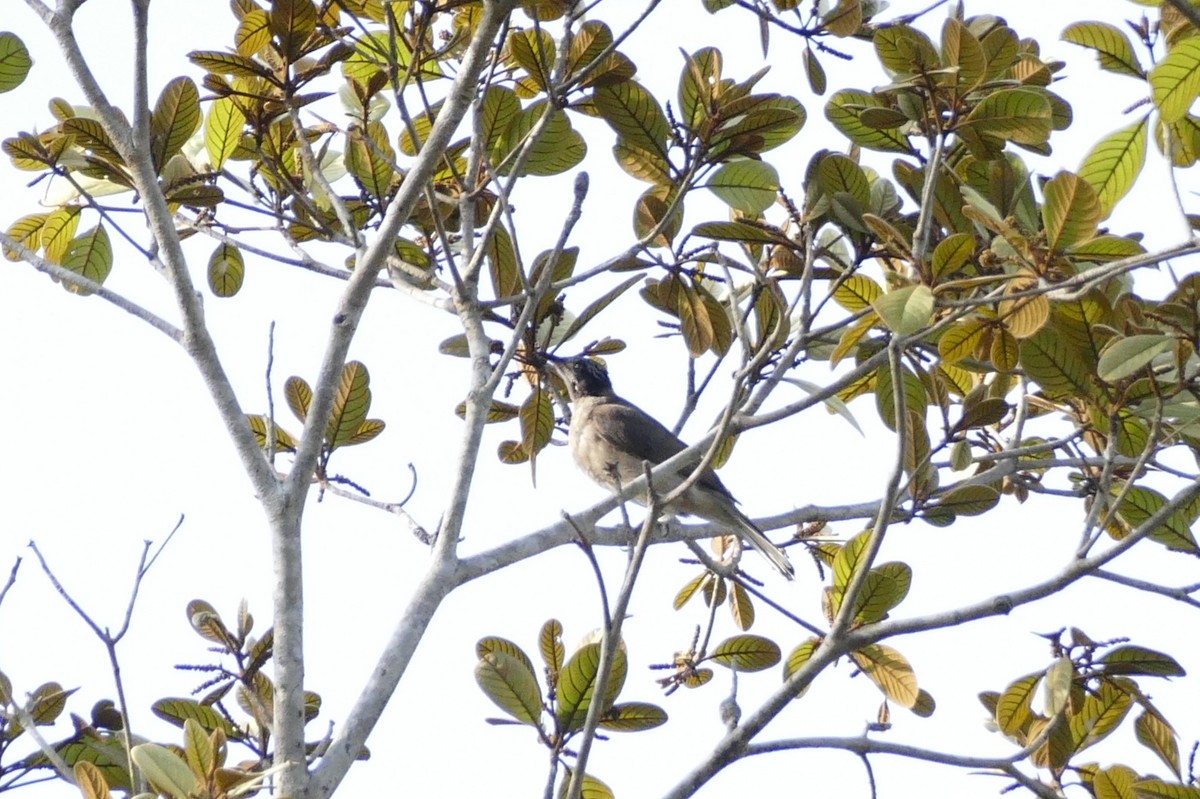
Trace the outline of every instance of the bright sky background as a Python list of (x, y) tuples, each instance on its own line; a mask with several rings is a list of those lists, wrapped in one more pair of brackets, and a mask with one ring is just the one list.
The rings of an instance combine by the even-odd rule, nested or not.
[[(171, 666), (207, 661), (204, 643), (189, 630), (183, 609), (191, 598), (205, 598), (232, 620), (243, 596), (264, 630), (270, 613), (271, 571), (264, 518), (189, 360), (175, 344), (100, 300), (72, 297), (27, 266), (5, 263), (0, 270), (0, 361), (7, 456), (0, 464), (0, 572), (24, 556), (19, 583), (0, 608), (0, 666), (21, 694), (50, 679), (81, 689), (68, 706), (84, 716), (96, 699), (114, 696), (102, 648), (55, 594), (24, 544), (34, 538), (71, 592), (102, 625), (119, 626), (142, 540), (161, 541), (182, 513), (187, 520), (143, 586), (132, 632), (120, 650), (139, 733), (165, 741), (181, 737), (147, 712), (154, 698), (185, 695), (199, 680)], [(402, 786), (414, 796), (540, 796), (547, 758), (528, 729), (488, 727), (483, 718), (500, 715), (473, 683), (474, 641), (485, 635), (507, 636), (534, 653), (538, 628), (550, 616), (563, 620), (568, 647), (600, 622), (590, 567), (576, 550), (564, 548), (459, 590), (444, 603), (370, 744), (375, 758), (354, 767), (340, 795), (361, 796)], [(1085, 585), (1033, 608), (971, 627), (896, 641), (940, 706), (930, 721), (894, 708), (891, 740), (986, 756), (1008, 753), (1012, 745), (983, 729), (984, 712), (974, 696), (1049, 665), (1048, 647), (1035, 634), (1075, 623), (1096, 640), (1125, 636), (1175, 655), (1192, 673), (1200, 669), (1200, 647), (1194, 635), (1179, 635), (1181, 613), (1168, 601), (1106, 586), (1102, 595)], [(452, 412), (466, 386), (465, 362), (437, 355), (436, 344), (456, 331), (454, 319), (385, 291), (375, 296), (350, 354), (372, 370), (373, 415), (389, 423), (376, 443), (339, 452), (332, 466), (385, 500), (408, 494), (410, 461), (420, 476), (410, 511), (432, 529), (443, 506), (460, 424)], [(344, 717), (425, 563), (427, 553), (392, 516), (335, 498), (315, 503), (306, 512), (308, 687), (323, 695), (324, 709), (309, 738)], [(622, 700), (656, 701), (673, 716), (665, 728), (599, 743), (588, 768), (624, 797), (655, 796), (676, 782), (723, 734), (715, 706), (728, 692), (728, 671), (703, 690), (662, 697), (646, 664), (666, 662), (704, 618), (698, 605), (674, 613), (669, 602), (696, 569), (678, 563), (683, 546), (653, 548), (625, 632), (633, 662)], [(1082, 515), (1078, 503), (1032, 499), (1024, 507), (1007, 498), (1000, 512), (941, 531), (921, 524), (892, 529), (883, 556), (913, 565), (913, 589), (898, 614), (906, 617), (995, 595), (1056, 572), (1076, 545)], [(869, 400), (851, 406), (868, 436), (818, 409), (740, 443), (724, 477), (751, 515), (877, 498), (894, 452)], [(313, 379), (340, 283), (250, 258), (243, 292), (229, 301), (205, 297), (207, 313), (246, 412), (264, 412), (268, 323), (276, 321), (273, 383), (280, 420), (295, 431), (280, 396), (288, 375)], [(1122, 111), (1141, 98), (1138, 82), (1099, 72), (1092, 54), (1057, 38), (1078, 15), (1119, 24), (1143, 10), (1128, 1), (1062, 2), (969, 2), (967, 13), (1004, 13), (1020, 35), (1038, 37), (1045, 53), (1068, 62), (1056, 89), (1076, 107), (1075, 125), (1052, 139), (1056, 153), (1036, 169), (1076, 168), (1094, 141), (1123, 124)], [(564, 448), (542, 455), (536, 490), (525, 468), (501, 467), (491, 453), (510, 430), (490, 430), (462, 545), (467, 553), (487, 548), (594, 503), (602, 494), (575, 470)], [(728, 76), (744, 78), (762, 65), (757, 26), (747, 14), (731, 10), (710, 18), (697, 0), (667, 0), (625, 49), (656, 96), (673, 99), (684, 49), (721, 45)], [(609, 360), (617, 390), (670, 423), (678, 413), (686, 357), (678, 339), (656, 340), (632, 293), (597, 320), (586, 339), (613, 334), (635, 345)], [(868, 795), (863, 769), (850, 755), (810, 752), (778, 754), (728, 769), (700, 795)], [(612, 164), (608, 128), (573, 119), (589, 138), (592, 189), (572, 243), (582, 247), (581, 264), (596, 264), (626, 246), (637, 185)], [(765, 738), (858, 733), (873, 719), (882, 696), (843, 662), (769, 727)], [(235, 23), (224, 2), (154, 4), (152, 91), (177, 74), (200, 75), (182, 56), (189, 50), (225, 48)], [(0, 99), (6, 136), (51, 125), (47, 95), (83, 102), (35, 16), (14, 2), (3, 23), (24, 38), (36, 61), (29, 83)], [(798, 43), (775, 33), (763, 89), (795, 94), (810, 116), (795, 144), (768, 156), (795, 195), (807, 160), (818, 147), (841, 149), (803, 77)], [(79, 13), (77, 29), (102, 83), (119, 104), (129, 97), (129, 11), (126, 2), (90, 0)], [(1143, 180), (1109, 222), (1114, 231), (1144, 230), (1150, 249), (1176, 243), (1187, 235), (1165, 183), (1166, 167), (1153, 149)], [(551, 246), (570, 200), (571, 176), (528, 180), (516, 203), (524, 253)], [(904, 796), (918, 779), (947, 796), (993, 796), (1004, 786), (994, 779), (877, 757), (873, 762), (882, 796)], [(175, 320), (168, 288), (134, 254), (120, 250), (108, 286)], [(1200, 733), (1194, 684), (1146, 681), (1155, 701), (1178, 727), (1184, 752)], [(1196, 581), (1194, 563), (1143, 544), (1119, 570), (1172, 584)], [(865, 44), (845, 43), (855, 62), (822, 57), (832, 88), (868, 88), (885, 80)], [(768, 577), (772, 595), (806, 618), (820, 620), (816, 572), (801, 554), (794, 585)], [(34, 210), (42, 191), (0, 162), (0, 225)], [(1143, 773), (1164, 770), (1125, 730), (1093, 751), (1102, 763), (1124, 757)], [(778, 669), (740, 679), (740, 703), (747, 712), (779, 684)], [(777, 638), (786, 652), (807, 636), (760, 607), (756, 632)], [(689, 204), (689, 224), (725, 215), (716, 202)], [(200, 285), (211, 243), (188, 242)], [(624, 564), (622, 553), (602, 554), (613, 591)], [(697, 437), (718, 408), (698, 411), (686, 434)], [(900, 0), (884, 18), (927, 5)], [(939, 30), (945, 11), (937, 9), (922, 26)], [(817, 364), (804, 377), (827, 382), (829, 371)], [(641, 4), (612, 0), (607, 4), (632, 14)], [(831, 529), (843, 538), (861, 529), (848, 523)], [(29, 796), (65, 795), (60, 783)], [(672, 26), (670, 47), (654, 26)], [(1156, 297), (1166, 282), (1146, 283)]]

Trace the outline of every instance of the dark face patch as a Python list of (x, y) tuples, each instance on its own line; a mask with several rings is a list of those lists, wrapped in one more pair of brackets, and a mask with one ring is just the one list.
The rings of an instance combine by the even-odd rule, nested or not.
[(574, 385), (575, 393), (580, 396), (602, 396), (612, 390), (611, 382), (604, 366), (598, 362), (589, 358), (573, 359), (568, 363)]

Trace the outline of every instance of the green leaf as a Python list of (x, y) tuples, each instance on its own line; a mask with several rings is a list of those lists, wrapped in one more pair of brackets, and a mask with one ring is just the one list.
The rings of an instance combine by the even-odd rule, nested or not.
[(153, 743), (145, 743), (133, 747), (131, 751), (132, 759), (144, 776), (158, 792), (167, 794), (172, 799), (189, 799), (198, 788), (197, 779), (188, 767), (186, 762), (168, 748)]
[(796, 647), (788, 656), (784, 664), (783, 679), (787, 680), (809, 661), (822, 641), (815, 637), (811, 637)]
[(1026, 145), (1038, 145), (1046, 142), (1052, 129), (1052, 105), (1043, 91), (1027, 88), (1001, 89), (988, 95), (970, 112), (960, 127), (965, 127), (977, 134), (995, 137)]
[[(44, 213), (36, 213), (24, 216), (17, 220), (5, 231), (8, 236), (32, 252), (36, 252), (41, 246), (41, 236), (43, 228), (51, 215)], [(4, 257), (11, 261), (21, 261), (22, 257), (18, 252), (5, 245), (3, 251)]]
[(521, 277), (515, 249), (511, 236), (503, 225), (497, 225), (486, 246), (486, 255), (493, 288), (497, 299), (516, 296), (521, 290)]
[(286, 401), (293, 414), (302, 422), (306, 421), (308, 413), (313, 397), (312, 389), (304, 379), (293, 375), (285, 381), (284, 392)]
[(910, 154), (914, 151), (907, 136), (899, 128), (877, 129), (863, 123), (861, 116), (865, 109), (874, 108), (889, 108), (884, 101), (868, 93), (855, 90), (845, 90), (834, 93), (825, 107), (826, 118), (854, 143), (872, 150)]
[[(1124, 490), (1124, 498), (1115, 511), (1115, 515), (1131, 530), (1136, 529), (1167, 504), (1166, 497), (1156, 490), (1136, 485)], [(1149, 538), (1172, 550), (1196, 554), (1200, 554), (1200, 550), (1190, 528), (1195, 521), (1195, 511), (1185, 506), (1169, 516), (1167, 520), (1148, 534)], [(1112, 491), (1114, 498), (1123, 488), (1118, 484), (1113, 486)], [(1110, 530), (1119, 537), (1123, 537), (1125, 530)]]
[(871, 535), (871, 530), (866, 530), (854, 536), (841, 547), (834, 558), (832, 566), (833, 574), (832, 584), (835, 590), (843, 591), (849, 584), (854, 574), (865, 556), (864, 553)]
[[(614, 799), (614, 793), (608, 785), (593, 776), (584, 773), (581, 780), (580, 799)], [(558, 799), (566, 799), (572, 776), (573, 770), (568, 767), (565, 771), (565, 777), (561, 784), (557, 795)]]
[(1153, 100), (1164, 121), (1170, 123), (1178, 122), (1184, 117), (1200, 92), (1200, 38), (1190, 37), (1177, 42), (1167, 55), (1151, 72), (1149, 76)]
[(906, 597), (911, 585), (912, 570), (908, 565), (900, 562), (888, 562), (874, 568), (869, 572), (857, 597), (855, 606), (854, 621), (858, 623), (873, 623), (881, 620)]
[(1170, 768), (1177, 778), (1181, 775), (1179, 746), (1175, 732), (1171, 727), (1158, 713), (1147, 710), (1135, 720), (1135, 734), (1138, 741), (1153, 752)]
[(486, 150), (490, 153), (496, 151), (508, 130), (521, 114), (521, 104), (514, 91), (508, 87), (492, 85), (487, 88), (480, 104), (480, 130)]
[(780, 230), (772, 226), (741, 221), (733, 222), (708, 222), (697, 224), (692, 230), (692, 235), (724, 241), (730, 241), (749, 245), (758, 244), (778, 244), (791, 247), (796, 244)]
[(282, 51), (293, 62), (302, 52), (302, 47), (316, 28), (317, 18), (316, 10), (311, 0), (271, 0), (270, 29), (280, 43)]
[(32, 66), (32, 60), (25, 45), (19, 37), (10, 32), (1, 32), (0, 37), (0, 93), (11, 91), (23, 83)]
[(668, 719), (666, 712), (661, 708), (649, 703), (632, 702), (613, 705), (600, 721), (599, 726), (604, 729), (614, 731), (640, 731), (654, 728), (666, 723)]
[(1062, 40), (1095, 50), (1101, 67), (1107, 71), (1139, 78), (1145, 78), (1145, 72), (1137, 58), (1127, 35), (1121, 29), (1107, 23), (1088, 21), (1071, 24), (1062, 33)]
[(239, 249), (236, 245), (223, 242), (215, 248), (209, 259), (207, 273), (209, 286), (215, 296), (225, 298), (234, 296), (242, 286), (244, 278), (244, 260)]
[(76, 206), (66, 206), (57, 209), (49, 214), (42, 227), (40, 237), (40, 243), (45, 252), (45, 257), (52, 262), (61, 264), (74, 241), (74, 236), (79, 224), (81, 209)]
[[(583, 646), (573, 654), (561, 671), (558, 689), (558, 706), (556, 717), (560, 731), (569, 732), (582, 728), (591, 702), (599, 665), (601, 647), (599, 643), (590, 643)], [(622, 648), (618, 647), (613, 658), (612, 668), (607, 681), (604, 702), (604, 709), (608, 708), (619, 693), (624, 684), (628, 667), (627, 657)]]
[(263, 9), (256, 7), (247, 12), (240, 20), (234, 37), (236, 54), (245, 57), (252, 57), (256, 55), (270, 43), (271, 37), (270, 19)]
[(522, 435), (521, 445), (525, 452), (531, 455), (535, 454), (548, 444), (554, 430), (555, 416), (549, 392), (542, 389), (539, 383), (534, 389), (520, 409), (519, 416)]
[(537, 92), (544, 92), (551, 83), (551, 74), (555, 60), (556, 48), (553, 37), (546, 31), (539, 28), (512, 30), (507, 41), (507, 48), (513, 60), (529, 74), (529, 79), (536, 91), (530, 90), (524, 96), (532, 96)]
[(1098, 196), (1102, 219), (1108, 216), (1115, 205), (1132, 187), (1144, 166), (1147, 142), (1149, 116), (1144, 116), (1137, 122), (1110, 135), (1098, 142), (1085, 158), (1078, 175), (1092, 185)]
[(820, 160), (816, 175), (816, 182), (826, 195), (847, 194), (859, 206), (865, 209), (870, 206), (870, 184), (863, 169), (851, 159), (841, 154), (831, 153)]
[[(102, 284), (112, 270), (113, 254), (110, 240), (103, 225), (98, 225), (72, 241), (63, 259), (62, 265), (69, 270), (98, 284)], [(83, 295), (91, 294), (90, 290), (74, 286), (65, 286), (70, 291)]]
[(205, 145), (213, 170), (218, 172), (238, 148), (246, 121), (245, 116), (232, 97), (221, 97), (212, 102), (206, 122)]
[(666, 143), (670, 135), (670, 126), (656, 98), (636, 81), (625, 81), (611, 85), (599, 87), (594, 91), (593, 102), (597, 112), (613, 129), (620, 138), (631, 145), (658, 155), (663, 162), (667, 160)]
[(1134, 375), (1150, 364), (1159, 355), (1172, 351), (1179, 340), (1174, 336), (1159, 334), (1141, 334), (1114, 338), (1101, 353), (1097, 370), (1097, 377), (1108, 382), (1116, 382)]
[(928, 36), (909, 25), (902, 24), (882, 27), (877, 30), (873, 38), (876, 53), (884, 68), (893, 75), (906, 75), (923, 74), (939, 69), (942, 65), (937, 50)]
[(542, 702), (536, 678), (531, 668), (523, 661), (503, 651), (488, 651), (480, 658), (475, 668), (476, 681), (487, 697), (500, 708), (521, 723), (537, 727), (542, 713)]
[(1018, 679), (1011, 683), (999, 697), (995, 711), (995, 720), (1000, 731), (1011, 738), (1017, 736), (1026, 723), (1032, 718), (1031, 702), (1043, 674), (1035, 673)]
[(751, 634), (743, 634), (727, 638), (716, 646), (710, 655), (710, 659), (723, 666), (743, 672), (761, 671), (774, 666), (781, 661), (781, 650), (775, 642), (764, 637)]
[(1132, 799), (1134, 795), (1133, 785), (1138, 778), (1136, 772), (1125, 766), (1118, 765), (1096, 771), (1092, 778), (1091, 789), (1097, 799)]
[(1088, 693), (1079, 711), (1071, 716), (1070, 725), (1076, 753), (1102, 740), (1115, 730), (1128, 713), (1133, 701), (1130, 693), (1106, 680), (1101, 682), (1096, 690)]
[(170, 158), (181, 150), (183, 146), (200, 125), (201, 115), (198, 90), (190, 78), (180, 76), (167, 84), (161, 92), (151, 116), (151, 154), (156, 168), (161, 170)]
[(720, 86), (723, 58), (721, 51), (713, 47), (705, 47), (690, 55), (685, 55), (686, 64), (681, 73), (678, 89), (678, 99), (681, 116), (681, 122), (691, 130), (696, 131), (708, 116), (715, 88)]
[[(262, 415), (246, 415), (246, 419), (259, 447), (267, 450), (268, 424), (267, 417)], [(274, 444), (272, 448), (273, 452), (295, 452), (298, 447), (298, 440), (291, 434), (277, 425), (273, 426), (274, 437)]]
[(1019, 363), (1028, 376), (1038, 384), (1050, 399), (1075, 398), (1085, 398), (1093, 395), (1093, 387), (1088, 375), (1088, 368), (1081, 357), (1054, 325), (1047, 325), (1032, 337), (1022, 340), (1019, 345)]
[(1109, 651), (1099, 660), (1107, 674), (1156, 676), (1163, 677), (1184, 677), (1186, 673), (1182, 666), (1171, 656), (1146, 648), (1134, 645), (1124, 645)]
[(182, 729), (188, 721), (198, 724), (201, 728), (210, 733), (219, 729), (229, 738), (241, 738), (236, 730), (226, 717), (209, 706), (189, 698), (164, 698), (153, 703), (151, 710), (158, 717)]
[(934, 250), (931, 261), (932, 272), (935, 282), (952, 275), (963, 267), (974, 254), (975, 250), (975, 237), (966, 233), (954, 233), (938, 243)]
[(565, 650), (562, 641), (562, 635), (563, 629), (561, 623), (555, 619), (550, 619), (543, 626), (539, 634), (539, 649), (546, 667), (552, 678), (552, 682), (557, 682), (557, 676), (561, 670), (565, 656)]
[(344, 366), (325, 435), (327, 445), (331, 450), (348, 443), (355, 436), (366, 419), (371, 401), (371, 393), (369, 387), (369, 373), (364, 365), (357, 361), (349, 361)]
[(1043, 186), (1044, 200), (1042, 211), (1043, 222), (1049, 244), (1054, 251), (1062, 252), (1074, 245), (1092, 238), (1102, 217), (1102, 208), (1096, 191), (1091, 184), (1071, 172), (1061, 171)]
[(368, 193), (381, 200), (387, 197), (395, 172), (395, 152), (389, 143), (386, 129), (380, 122), (369, 122), (366, 131), (359, 127), (351, 127), (347, 133), (346, 149), (343, 158), (346, 169)]
[(188, 765), (194, 774), (205, 775), (212, 773), (216, 766), (216, 754), (212, 740), (207, 732), (194, 720), (189, 719), (185, 721), (184, 729), (185, 754)]
[(980, 515), (990, 510), (998, 504), (1000, 497), (999, 493), (994, 487), (983, 485), (960, 485), (946, 492), (937, 502), (937, 507), (947, 509), (957, 515), (969, 516)]
[(481, 659), (490, 653), (500, 652), (516, 659), (532, 673), (534, 672), (533, 663), (529, 657), (520, 646), (508, 639), (494, 636), (489, 636), (479, 640), (476, 645), (476, 656)]
[(1134, 792), (1137, 799), (1200, 799), (1200, 788), (1174, 783), (1169, 783), (1157, 778), (1138, 780), (1133, 786)]
[(930, 288), (922, 283), (900, 288), (876, 297), (871, 304), (885, 324), (896, 333), (903, 335), (913, 334), (927, 326), (931, 319), (934, 307), (934, 295)]
[(712, 173), (706, 184), (709, 189), (730, 207), (745, 214), (754, 215), (760, 214), (774, 203), (780, 186), (778, 175), (773, 166), (761, 161), (741, 160), (725, 164)]
[[(566, 113), (553, 108), (552, 116), (539, 139), (528, 155), (521, 174), (547, 176), (559, 174), (573, 168), (582, 162), (587, 152), (586, 141), (573, 127)], [(507, 132), (502, 147), (505, 154), (514, 151), (523, 144), (524, 140), (550, 106), (543, 101), (533, 104), (522, 112)], [(509, 175), (512, 167), (511, 162), (500, 170), (502, 174)]]

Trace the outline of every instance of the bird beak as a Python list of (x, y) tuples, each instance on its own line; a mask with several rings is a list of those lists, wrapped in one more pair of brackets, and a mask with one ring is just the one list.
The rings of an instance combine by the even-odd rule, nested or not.
[(573, 380), (571, 370), (564, 360), (548, 354), (545, 355), (544, 366), (548, 372), (558, 378), (564, 389), (563, 393), (574, 399), (571, 393), (572, 381)]

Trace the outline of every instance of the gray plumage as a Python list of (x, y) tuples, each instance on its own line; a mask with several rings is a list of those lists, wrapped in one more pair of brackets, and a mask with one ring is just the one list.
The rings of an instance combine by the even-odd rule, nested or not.
[[(631, 403), (615, 394), (604, 366), (588, 357), (548, 362), (566, 384), (572, 403), (569, 443), (577, 464), (592, 480), (615, 491), (614, 478), (625, 486), (643, 474), (643, 460), (657, 466), (688, 447), (681, 440), (655, 419)], [(736, 500), (711, 468), (706, 468), (697, 481), (670, 506), (672, 512), (697, 516), (725, 527), (748, 542), (787, 578), (792, 578), (794, 570), (785, 552), (771, 542), (736, 505)], [(656, 490), (664, 496), (682, 483), (691, 471), (686, 467), (674, 475), (657, 478)], [(630, 497), (645, 505), (645, 495)]]

